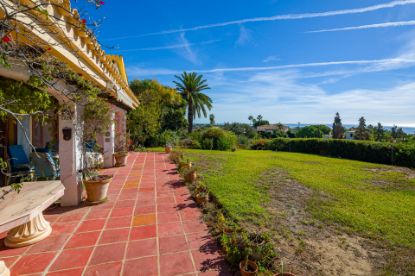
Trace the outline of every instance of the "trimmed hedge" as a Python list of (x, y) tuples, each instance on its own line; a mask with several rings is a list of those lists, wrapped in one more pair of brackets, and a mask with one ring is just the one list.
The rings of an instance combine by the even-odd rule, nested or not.
[(368, 141), (344, 140), (334, 139), (297, 139), (277, 138), (270, 141), (265, 145), (265, 149), (277, 151), (300, 152), (302, 153), (317, 154), (334, 157), (377, 163), (410, 167), (415, 167), (415, 145), (399, 143), (398, 144), (378, 142)]

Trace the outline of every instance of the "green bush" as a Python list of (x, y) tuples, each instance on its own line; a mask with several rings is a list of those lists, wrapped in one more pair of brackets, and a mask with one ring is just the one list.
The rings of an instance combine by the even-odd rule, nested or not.
[(243, 135), (238, 135), (237, 137), (238, 141), (238, 145), (241, 147), (246, 148), (249, 146), (250, 140), (247, 136)]
[(202, 132), (201, 138), (201, 143), (202, 149), (217, 150), (223, 150), (221, 151), (230, 150), (236, 148), (237, 138), (235, 134), (229, 131), (227, 131), (217, 127), (211, 127)]
[(402, 166), (411, 167), (415, 167), (415, 145), (411, 144), (399, 144), (379, 142), (331, 139), (284, 139), (278, 138), (272, 140), (265, 145), (265, 149), (280, 151), (298, 152), (314, 154), (319, 154), (333, 157), (337, 157), (369, 162)]
[(250, 148), (254, 150), (262, 150), (269, 149), (268, 146), (271, 140), (267, 139), (257, 139), (259, 140), (254, 140), (251, 145)]
[(201, 147), (201, 145), (199, 141), (195, 139), (189, 138), (185, 138), (180, 141), (180, 145), (182, 148), (195, 149), (200, 149)]
[(180, 135), (177, 132), (169, 130), (166, 130), (159, 135), (158, 143), (160, 146), (164, 146), (168, 144), (174, 146), (178, 144), (179, 142)]

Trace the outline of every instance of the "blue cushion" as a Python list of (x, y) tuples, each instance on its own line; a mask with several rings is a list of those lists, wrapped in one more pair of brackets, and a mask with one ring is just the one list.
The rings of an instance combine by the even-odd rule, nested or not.
[(28, 158), (22, 146), (23, 145), (13, 145), (8, 147), (8, 153), (10, 158), (10, 162), (12, 167), (12, 169), (14, 169), (22, 165), (25, 165), (30, 163)]
[(35, 172), (37, 177), (48, 178), (58, 178), (59, 176), (59, 170), (56, 165), (50, 153), (44, 153), (36, 152), (38, 153), (33, 153), (31, 154), (31, 158), (35, 168)]
[(87, 152), (94, 152), (95, 147), (96, 145), (96, 141), (92, 140), (88, 140), (90, 141), (85, 141), (85, 147)]

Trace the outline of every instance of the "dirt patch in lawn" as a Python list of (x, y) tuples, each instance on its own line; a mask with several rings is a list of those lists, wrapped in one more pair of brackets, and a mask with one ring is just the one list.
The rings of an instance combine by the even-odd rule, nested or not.
[(415, 191), (415, 184), (413, 180), (415, 179), (415, 171), (411, 169), (402, 167), (388, 167), (384, 168), (371, 168), (366, 170), (373, 173), (373, 178), (371, 182), (373, 185), (381, 188), (388, 191), (411, 190)]
[(282, 169), (271, 169), (261, 175), (257, 184), (269, 189), (271, 201), (265, 205), (271, 216), (268, 227), (274, 234), (276, 246), (281, 255), (277, 263), (283, 262), (285, 271), (291, 271), (299, 275), (378, 275), (384, 273), (388, 251), (377, 242), (354, 234), (347, 233), (338, 226), (326, 224), (313, 218), (307, 209), (309, 201), (319, 202), (331, 199), (326, 195), (316, 193), (292, 179)]

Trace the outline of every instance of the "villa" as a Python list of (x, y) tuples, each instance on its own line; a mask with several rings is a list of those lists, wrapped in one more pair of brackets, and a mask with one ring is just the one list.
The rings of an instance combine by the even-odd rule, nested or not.
[[(139, 103), (129, 87), (122, 56), (107, 55), (91, 33), (86, 30), (76, 26), (83, 26), (77, 10), (71, 9), (69, 0), (65, 0), (62, 4), (55, 4), (61, 1), (52, 1), (45, 8), (50, 15), (46, 25), (42, 14), (29, 9), (26, 14), (19, 14), (16, 24), (24, 30), (20, 32), (14, 31), (8, 35), (18, 44), (21, 40), (23, 48), (29, 43), (24, 36), (24, 31), (28, 31), (27, 26), (31, 27), (32, 46), (41, 47), (42, 55), (54, 57), (59, 61), (65, 63), (70, 70), (88, 80), (105, 93), (110, 104), (113, 122), (106, 133), (97, 138), (97, 142), (103, 148), (104, 167), (112, 167), (115, 141), (115, 133), (126, 133), (126, 111), (137, 107)], [(56, 143), (59, 150), (60, 178), (65, 187), (65, 193), (60, 203), (65, 206), (75, 206), (79, 204), (81, 199), (79, 172), (82, 166), (81, 161), (79, 139), (64, 139), (64, 130), (73, 132), (83, 124), (78, 115), (82, 112), (81, 104), (75, 104), (71, 106), (73, 113), (72, 118), (65, 118), (61, 115), (56, 121), (43, 124), (29, 117), (25, 117), (20, 126), (12, 117), (0, 122), (0, 128), (3, 138), (4, 147), (2, 155), (7, 161), (5, 148), (12, 145), (21, 145), (28, 158), (33, 146), (37, 148), (43, 148), (52, 142)], [(2, 78), (26, 82), (30, 79), (29, 71), (23, 60), (16, 57), (10, 60), (11, 67), (0, 67), (0, 74)], [(67, 100), (62, 92), (70, 87), (60, 87), (56, 89), (49, 89), (50, 94), (54, 97), (59, 104)], [(12, 1), (6, 1), (8, 5), (4, 6), (9, 10), (3, 12), (10, 13), (17, 9), (18, 2)], [(32, 1), (24, 1), (29, 7)], [(57, 126), (53, 131), (51, 125)], [(7, 180), (3, 176), (2, 183)]]
[[(414, 43), (404, 31), (395, 36), (391, 33), (386, 44), (384, 34), (404, 25), (415, 25), (410, 21), (381, 23), (382, 13), (387, 20), (395, 9), (400, 13), (415, 1), (392, 1), (359, 7), (355, 4), (337, 6), (320, 1), (312, 7), (291, 1), (260, 1), (238, 6), (238, 11), (229, 15), (222, 1), (209, 1), (208, 5), (173, 5), (168, 1), (112, 1), (111, 6), (100, 0), (0, 0), (0, 276), (124, 276), (337, 275), (415, 275), (415, 140), (407, 128), (383, 127), (380, 119), (392, 118), (401, 124), (414, 118), (409, 93), (415, 84), (404, 80), (413, 74), (406, 52)], [(391, 46), (399, 36), (399, 48), (383, 49), (376, 59), (357, 59), (355, 55), (373, 54), (373, 44)], [(344, 128), (356, 114), (361, 114), (358, 128)], [(280, 121), (312, 121), (319, 124), (269, 124)], [(109, 15), (102, 29), (99, 13)], [(368, 35), (374, 28), (386, 28), (372, 36)], [(199, 20), (194, 20), (200, 9), (206, 14)], [(273, 38), (285, 38), (281, 43), (270, 43)], [(393, 69), (400, 73), (387, 77)], [(153, 11), (162, 8), (158, 16)], [(374, 67), (382, 70), (365, 70)]]
[[(198, 273), (201, 269), (210, 270), (223, 266), (223, 260), (208, 234), (206, 227), (200, 220), (200, 212), (194, 203), (187, 189), (176, 174), (169, 173), (174, 167), (163, 154), (147, 153), (130, 153), (126, 165), (115, 168), (114, 155), (118, 143), (127, 143), (127, 112), (136, 108), (140, 103), (130, 88), (122, 56), (106, 54), (76, 9), (72, 9), (69, 0), (53, 0), (47, 1), (27, 0), (23, 1), (3, 0), (0, 9), (2, 28), (1, 47), (8, 59), (0, 61), (0, 88), (6, 91), (19, 87), (17, 93), (38, 94), (44, 83), (48, 83), (46, 90), (51, 97), (48, 121), (44, 121), (35, 116), (37, 112), (22, 114), (7, 110), (7, 97), (0, 105), (0, 113), (7, 113), (0, 120), (0, 158), (8, 163), (5, 168), (0, 161), (3, 173), (0, 177), (0, 276), (35, 274), (50, 275), (168, 275)], [(92, 141), (82, 139), (86, 129), (84, 115), (91, 90), (109, 107), (108, 120), (110, 125)], [(107, 196), (97, 206), (85, 203), (85, 197), (83, 171), (90, 166), (89, 162), (98, 164), (104, 168), (101, 172), (112, 176)], [(9, 190), (9, 184), (28, 179), (19, 194)], [(198, 248), (210, 248), (205, 252)], [(84, 154), (84, 147), (89, 151)]]

